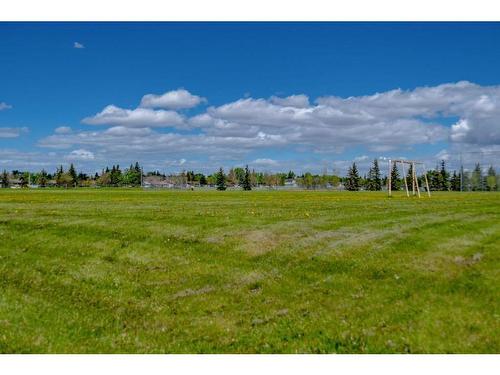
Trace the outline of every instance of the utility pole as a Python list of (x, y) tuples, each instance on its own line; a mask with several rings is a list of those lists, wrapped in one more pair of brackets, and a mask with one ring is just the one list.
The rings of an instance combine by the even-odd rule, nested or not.
[(141, 184), (141, 188), (143, 188), (143, 168), (141, 165), (141, 180), (140, 178)]

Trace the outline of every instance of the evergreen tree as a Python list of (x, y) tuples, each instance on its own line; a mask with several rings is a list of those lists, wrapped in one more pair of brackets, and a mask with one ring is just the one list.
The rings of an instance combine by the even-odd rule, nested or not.
[(450, 184), (450, 190), (455, 191), (460, 191), (460, 174), (457, 174), (456, 171), (454, 171), (452, 177), (451, 175)]
[(396, 163), (393, 163), (393, 166), (391, 172), (391, 190), (400, 190), (401, 184), (399, 172), (397, 168), (397, 167)]
[(245, 169), (245, 173), (242, 185), (243, 190), (251, 190), (252, 188), (250, 178), (250, 174), (248, 166), (248, 164)]
[(440, 187), (439, 185), (440, 190), (445, 191), (449, 190), (449, 174), (446, 170), (445, 162), (443, 159), (441, 162), (440, 179), (439, 184), (440, 182)]
[(70, 183), (74, 188), (77, 184), (78, 180), (76, 171), (73, 164), (72, 162), (68, 170), (68, 174), (71, 180), (70, 179)]
[(114, 184), (116, 180), (116, 169), (115, 165), (113, 165), (111, 170), (110, 171), (110, 181), (111, 185), (115, 185)]
[(380, 171), (377, 159), (374, 159), (373, 164), (369, 171), (368, 176), (366, 180), (367, 185), (366, 183), (367, 190), (373, 191), (377, 191), (381, 190), (382, 182), (380, 175)]
[(8, 188), (10, 185), (9, 177), (7, 171), (4, 169), (0, 179), (0, 186), (3, 188)]
[(374, 186), (376, 191), (380, 191), (382, 188), (382, 183), (378, 161), (377, 159), (374, 159), (373, 170), (373, 175), (372, 177), (374, 182)]
[(360, 179), (355, 161), (349, 169), (347, 178), (346, 183), (346, 190), (353, 191), (358, 191), (360, 187)]
[(413, 166), (414, 165), (410, 164), (409, 165), (408, 171), (406, 176), (407, 182), (407, 183), (410, 189), (412, 183), (413, 177)]
[(137, 160), (134, 166), (135, 177), (135, 181), (134, 181), (136, 186), (140, 186), (142, 182), (142, 178), (143, 170), (139, 163), (138, 164)]
[(443, 190), (444, 183), (443, 180), (443, 176), (440, 171), (438, 163), (433, 171), (428, 171), (427, 175), (428, 175), (429, 186), (431, 190), (435, 190), (440, 191), (438, 190)]
[(224, 173), (223, 168), (221, 167), (216, 175), (216, 186), (217, 190), (223, 191), (226, 190), (226, 177)]

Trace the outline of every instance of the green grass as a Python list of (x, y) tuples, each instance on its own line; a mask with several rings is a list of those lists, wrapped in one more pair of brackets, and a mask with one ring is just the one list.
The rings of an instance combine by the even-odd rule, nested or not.
[(431, 198), (387, 197), (382, 193), (294, 192), (184, 192), (124, 190), (53, 190), (19, 191), (0, 189), (0, 352), (7, 353), (297, 353), (500, 353), (499, 309), (500, 193), (437, 193)]

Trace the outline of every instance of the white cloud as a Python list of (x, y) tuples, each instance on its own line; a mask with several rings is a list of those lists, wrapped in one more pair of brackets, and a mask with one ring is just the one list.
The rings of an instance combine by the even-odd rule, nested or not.
[(353, 97), (349, 98), (329, 97), (318, 98), (317, 103), (340, 109), (345, 113), (363, 113), (372, 118), (393, 121), (397, 119), (412, 119), (423, 123), (423, 120), (434, 119), (438, 120), (444, 116), (460, 118), (459, 122), (451, 128), (450, 137), (451, 141), (478, 144), (500, 144), (500, 129), (498, 125), (500, 117), (500, 86), (481, 86), (465, 81), (454, 83), (449, 83), (431, 87), (420, 87), (410, 91), (394, 90), (369, 96)]
[(56, 134), (68, 134), (72, 132), (72, 131), (71, 127), (65, 126), (61, 126), (55, 129), (55, 131)]
[(10, 127), (0, 127), (0, 138), (16, 138), (20, 136), (21, 134), (29, 132), (27, 127), (23, 127), (19, 128), (19, 127), (14, 128)]
[[(223, 166), (225, 161), (241, 165), (247, 156), (262, 150), (278, 150), (283, 147), (297, 155), (321, 156), (361, 147), (359, 163), (368, 165), (378, 153), (406, 155), (418, 149), (418, 145), (448, 141), (450, 145), (483, 149), (500, 144), (500, 86), (481, 86), (468, 82), (458, 82), (406, 91), (398, 89), (372, 95), (346, 98), (327, 96), (319, 98), (311, 105), (306, 95), (294, 95), (284, 98), (272, 97), (268, 99), (245, 98), (209, 108), (198, 115), (188, 118), (174, 111), (154, 108), (179, 108), (181, 101), (165, 101), (169, 93), (159, 96), (144, 96), (141, 108), (125, 109), (110, 105), (94, 116), (85, 118), (83, 122), (90, 125), (107, 125), (107, 129), (95, 131), (56, 130), (54, 134), (39, 141), (40, 146), (58, 149), (81, 147), (111, 160), (122, 158), (155, 161), (156, 165), (165, 166), (165, 160), (189, 160), (189, 166), (195, 165), (197, 157)], [(272, 165), (272, 159), (258, 158), (248, 164)], [(276, 161), (274, 168), (287, 167), (287, 161)], [(157, 128), (176, 128), (184, 131), (162, 132)], [(449, 117), (458, 119), (453, 126), (449, 126)]]
[(85, 47), (84, 45), (78, 42), (74, 42), (73, 47), (77, 49), (84, 49)]
[(85, 118), (81, 122), (91, 125), (104, 125), (130, 127), (181, 127), (185, 124), (185, 120), (183, 116), (174, 111), (159, 110), (155, 110), (144, 108), (137, 108), (133, 110), (125, 109), (112, 105), (108, 105), (100, 112), (93, 116)]
[(78, 149), (71, 152), (67, 155), (64, 157), (69, 160), (80, 161), (85, 161), (94, 160), (95, 158), (94, 154), (90, 151), (83, 149)]
[(205, 98), (192, 94), (188, 91), (184, 89), (177, 89), (179, 90), (170, 91), (163, 94), (162, 95), (148, 94), (143, 97), (140, 104), (140, 107), (149, 108), (158, 108), (171, 109), (175, 110), (182, 109), (192, 108), (202, 103), (207, 102)]
[(0, 111), (10, 109), (12, 108), (12, 105), (10, 105), (4, 102), (0, 102)]
[(118, 154), (130, 154), (135, 152), (164, 154), (195, 153), (202, 155), (225, 154), (239, 155), (250, 150), (284, 144), (284, 139), (278, 136), (271, 136), (262, 133), (251, 138), (245, 137), (219, 137), (202, 134), (161, 133), (147, 128), (140, 128), (115, 127), (102, 131), (83, 131), (70, 134), (55, 134), (44, 138), (39, 141), (39, 146), (57, 149), (66, 149), (78, 145), (90, 147), (98, 147), (109, 153)]
[[(347, 146), (358, 145), (367, 145), (372, 150), (385, 151), (417, 145), (449, 140), (455, 142), (474, 144), (500, 144), (500, 86), (482, 86), (463, 81), (430, 87), (422, 87), (407, 91), (399, 89), (367, 96), (343, 98), (332, 96), (318, 98), (314, 106), (308, 105), (308, 98), (304, 95), (298, 95), (285, 98), (272, 97), (268, 100), (248, 98), (210, 108), (206, 112), (188, 120), (191, 125), (203, 128), (208, 134), (221, 136), (225, 134), (250, 136), (263, 132), (267, 134), (278, 134), (284, 136), (290, 144), (305, 145), (319, 152), (341, 150)], [(460, 119), (458, 123), (450, 128), (441, 123), (443, 117), (456, 117)]]
[(449, 160), (451, 156), (448, 150), (442, 150), (436, 154), (436, 158), (440, 160), (444, 160), (447, 161)]
[(252, 166), (263, 167), (274, 167), (279, 165), (279, 162), (275, 160), (267, 158), (260, 158), (256, 159), (250, 163)]
[(284, 98), (273, 96), (269, 99), (270, 102), (274, 104), (282, 106), (286, 106), (300, 108), (305, 108), (309, 107), (309, 97), (303, 94), (299, 94), (301, 95), (294, 95)]
[(29, 168), (34, 169), (48, 168), (56, 165), (60, 160), (59, 156), (56, 154), (37, 152), (23, 152), (18, 150), (8, 149), (0, 149), (0, 167), (3, 171), (4, 168), (9, 170)]
[(235, 102), (216, 107), (210, 107), (206, 113), (191, 119), (190, 124), (202, 127), (208, 134), (222, 136), (226, 134), (252, 136), (262, 133), (283, 137), (290, 145), (303, 145), (317, 151), (332, 151), (354, 145), (368, 145), (372, 148), (382, 148), (386, 149), (417, 144), (438, 142), (447, 139), (449, 129), (435, 122), (431, 123), (415, 118), (388, 118), (381, 115), (377, 117), (363, 111), (346, 111), (341, 108), (324, 105), (317, 105), (313, 107), (301, 108), (276, 105), (263, 99), (241, 99)]
[(183, 159), (175, 160), (168, 160), (164, 162), (164, 165), (168, 167), (178, 167), (185, 166), (187, 161), (185, 158), (181, 158)]
[(358, 156), (354, 158), (354, 161), (357, 162), (361, 162), (369, 160), (371, 160), (371, 158), (370, 157), (366, 155), (361, 155), (363, 156)]

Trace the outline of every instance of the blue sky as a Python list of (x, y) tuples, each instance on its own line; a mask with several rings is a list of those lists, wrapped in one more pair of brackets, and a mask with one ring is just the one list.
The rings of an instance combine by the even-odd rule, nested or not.
[[(287, 169), (321, 171), (325, 166), (342, 169), (354, 159), (363, 166), (375, 157), (409, 157), (435, 162), (439, 158), (453, 159), (459, 150), (490, 153), (500, 151), (500, 72), (500, 23), (0, 23), (0, 168), (54, 169), (57, 164), (75, 163), (82, 170), (93, 171), (114, 163), (127, 165), (138, 160), (147, 167), (168, 171), (191, 169), (209, 172), (221, 165), (225, 167), (248, 164), (262, 170)], [(141, 105), (141, 99), (148, 94), (156, 95), (156, 105)]]

